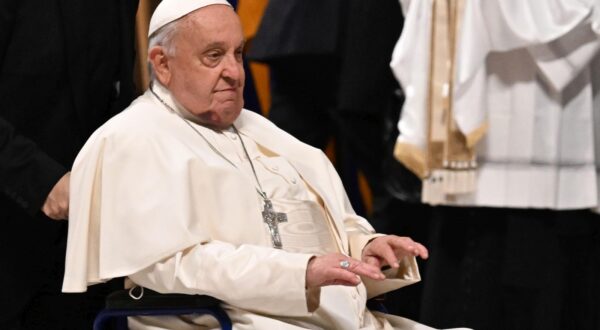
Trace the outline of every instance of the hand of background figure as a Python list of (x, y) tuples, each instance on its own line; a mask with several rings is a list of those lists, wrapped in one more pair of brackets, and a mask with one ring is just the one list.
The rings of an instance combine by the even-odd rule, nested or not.
[[(376, 280), (383, 280), (385, 277), (378, 268), (342, 254), (336, 253), (332, 253), (326, 255), (314, 257), (308, 263), (306, 278), (306, 284), (307, 288), (320, 287), (330, 285), (334, 285), (357, 286), (361, 281), (359, 276), (364, 276)], [(340, 262), (347, 260), (350, 264), (347, 269), (342, 268)]]
[(415, 242), (409, 237), (401, 237), (394, 235), (388, 235), (376, 238), (366, 245), (362, 253), (362, 261), (366, 263), (374, 266), (380, 269), (384, 266), (388, 265), (394, 268), (399, 268), (399, 260), (408, 256), (419, 256), (424, 259), (428, 259), (428, 251), (422, 244)]
[(68, 218), (69, 204), (69, 186), (70, 172), (68, 172), (57, 182), (48, 195), (42, 207), (42, 211), (50, 218), (54, 220), (63, 220)]

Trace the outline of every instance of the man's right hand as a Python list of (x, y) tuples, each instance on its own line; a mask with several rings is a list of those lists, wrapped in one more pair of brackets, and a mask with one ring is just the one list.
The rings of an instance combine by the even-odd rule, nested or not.
[[(382, 280), (386, 278), (381, 271), (376, 267), (356, 259), (337, 253), (332, 253), (326, 255), (314, 257), (308, 263), (306, 278), (306, 284), (307, 288), (312, 288), (333, 285), (337, 285), (354, 286), (358, 285), (361, 281), (359, 276), (364, 276), (376, 280)], [(350, 265), (346, 268), (342, 268), (341, 261), (348, 261)]]
[(58, 181), (48, 195), (43, 206), (42, 207), (42, 211), (50, 218), (56, 220), (63, 220), (68, 218), (69, 204), (69, 190), (70, 172), (68, 172)]

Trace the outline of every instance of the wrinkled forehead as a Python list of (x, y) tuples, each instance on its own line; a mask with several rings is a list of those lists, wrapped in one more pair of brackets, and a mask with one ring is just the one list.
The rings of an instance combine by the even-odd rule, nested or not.
[(245, 40), (239, 18), (232, 8), (219, 5), (215, 5), (197, 10), (183, 17), (178, 21), (176, 38), (180, 41), (191, 45), (196, 49), (207, 48), (209, 44), (231, 47), (236, 47), (243, 46)]
[(148, 35), (149, 37), (164, 26), (185, 16), (199, 9), (212, 5), (223, 5), (232, 6), (225, 0), (162, 0), (152, 15), (150, 22)]

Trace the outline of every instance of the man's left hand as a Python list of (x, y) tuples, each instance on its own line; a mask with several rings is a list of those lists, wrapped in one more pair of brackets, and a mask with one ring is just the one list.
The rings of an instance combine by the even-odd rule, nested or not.
[(45, 215), (54, 220), (63, 220), (68, 218), (69, 206), (69, 192), (70, 172), (67, 172), (55, 185), (50, 192), (45, 201), (42, 207), (42, 210)]
[(370, 264), (379, 268), (388, 265), (393, 268), (399, 268), (399, 260), (408, 256), (418, 256), (424, 259), (428, 259), (428, 250), (421, 244), (408, 237), (401, 237), (394, 235), (388, 235), (376, 238), (366, 245), (362, 253), (362, 261), (366, 263)]

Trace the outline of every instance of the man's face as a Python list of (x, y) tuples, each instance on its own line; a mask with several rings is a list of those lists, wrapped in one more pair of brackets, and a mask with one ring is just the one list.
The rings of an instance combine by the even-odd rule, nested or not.
[(186, 20), (181, 22), (179, 32), (174, 37), (175, 53), (168, 59), (169, 73), (169, 79), (166, 86), (180, 103), (189, 111), (198, 117), (202, 123), (215, 128), (225, 128), (230, 126), (239, 115), (243, 106), (243, 91), (245, 76), (242, 57), (244, 42), (240, 21), (232, 8), (222, 5), (212, 5), (193, 12)]

